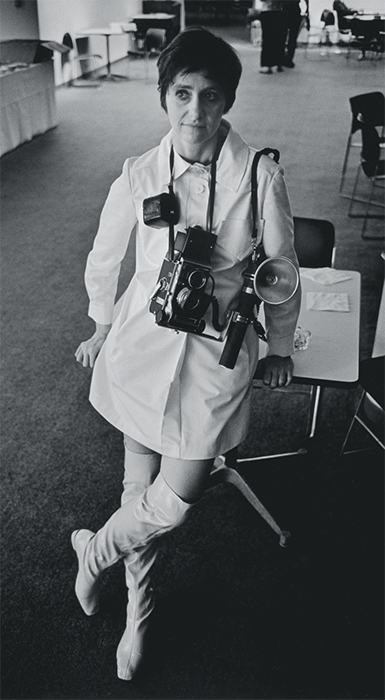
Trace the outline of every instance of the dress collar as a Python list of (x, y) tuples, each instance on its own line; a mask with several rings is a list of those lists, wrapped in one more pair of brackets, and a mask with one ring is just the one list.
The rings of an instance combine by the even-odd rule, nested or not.
[[(220, 153), (217, 164), (217, 182), (230, 190), (236, 192), (239, 188), (245, 173), (249, 157), (249, 148), (238, 133), (236, 132), (226, 120), (222, 120), (224, 125), (228, 130), (228, 133)], [(162, 184), (167, 186), (170, 180), (169, 159), (170, 150), (172, 142), (172, 130), (170, 130), (160, 143), (158, 155), (158, 163), (160, 176)], [(192, 166), (175, 152), (174, 171), (174, 182)]]

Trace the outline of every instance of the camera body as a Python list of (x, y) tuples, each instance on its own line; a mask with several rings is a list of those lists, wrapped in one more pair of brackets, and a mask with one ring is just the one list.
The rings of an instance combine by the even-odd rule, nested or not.
[(175, 239), (173, 260), (165, 258), (160, 271), (156, 287), (150, 301), (150, 312), (154, 314), (156, 323), (161, 326), (192, 333), (203, 334), (206, 325), (203, 318), (212, 300), (212, 295), (206, 292), (207, 285), (210, 279), (211, 267), (211, 258), (217, 236), (199, 227), (190, 227), (184, 232), (178, 232)]

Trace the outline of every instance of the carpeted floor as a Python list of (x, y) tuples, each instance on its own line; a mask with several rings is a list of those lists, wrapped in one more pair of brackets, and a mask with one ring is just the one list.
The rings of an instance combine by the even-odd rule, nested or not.
[[(316, 452), (306, 457), (252, 464), (241, 470), (260, 498), (292, 535), (286, 550), (279, 547), (277, 537), (229, 485), (208, 490), (189, 522), (163, 540), (154, 573), (158, 602), (149, 640), (148, 659), (142, 673), (132, 684), (116, 679), (114, 653), (124, 626), (125, 591), (121, 566), (106, 572), (101, 614), (90, 620), (83, 615), (72, 593), (76, 567), (69, 534), (77, 526), (98, 528), (118, 505), (122, 472), (122, 438), (88, 404), (89, 373), (75, 364), (73, 354), (78, 344), (91, 330), (82, 276), (103, 201), (126, 156), (139, 153), (157, 144), (168, 123), (158, 104), (155, 64), (126, 60), (117, 66), (131, 77), (128, 83), (103, 85), (102, 90), (58, 89), (59, 127), (2, 158), (2, 380), (2, 695), (3, 699), (110, 698), (342, 698), (383, 698), (383, 457), (375, 450), (356, 457), (338, 458), (339, 449), (357, 401), (358, 390), (326, 389)], [(382, 242), (360, 240), (361, 220), (347, 218), (348, 201), (338, 197), (338, 185), (350, 121), (348, 98), (353, 94), (380, 89), (383, 75), (381, 62), (361, 62), (338, 54), (298, 51), (295, 70), (269, 76), (258, 74), (258, 49), (248, 44), (245, 29), (225, 27), (220, 33), (231, 38), (243, 59), (244, 73), (236, 104), (228, 118), (251, 144), (280, 148), (295, 214), (333, 220), (337, 237), (336, 267), (358, 269), (362, 275), (361, 357), (370, 357), (383, 278)], [(256, 388), (251, 431), (242, 454), (263, 454), (296, 448), (302, 438), (307, 396), (298, 390), (275, 394)], [(122, 287), (132, 272), (132, 248), (124, 264)], [(352, 158), (349, 183), (356, 168)]]

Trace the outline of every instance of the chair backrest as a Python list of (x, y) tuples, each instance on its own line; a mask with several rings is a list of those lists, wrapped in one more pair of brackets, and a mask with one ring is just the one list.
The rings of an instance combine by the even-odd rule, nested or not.
[(147, 30), (144, 41), (145, 49), (147, 52), (154, 51), (160, 53), (163, 49), (166, 43), (166, 29), (151, 28)]
[(326, 9), (322, 12), (320, 20), (323, 22), (325, 26), (334, 26), (335, 22), (335, 20), (334, 13), (331, 11)]
[(62, 44), (66, 46), (70, 49), (72, 50), (74, 47), (73, 40), (70, 34), (69, 33), (65, 33), (62, 40)]
[(335, 239), (335, 230), (333, 224), (326, 220), (308, 218), (294, 217), (294, 245), (297, 255), (300, 267), (329, 267), (333, 266), (334, 249)]
[(333, 9), (337, 15), (337, 22), (339, 31), (343, 33), (349, 31), (350, 27), (350, 21), (345, 19), (345, 16), (353, 13), (353, 10), (350, 10), (345, 4), (345, 3), (340, 0), (334, 0), (333, 5)]
[(363, 123), (362, 126), (362, 148), (361, 155), (363, 160), (367, 163), (373, 164), (377, 164), (380, 158), (381, 149), (380, 144), (380, 139), (376, 129), (374, 125)]
[(369, 20), (361, 19), (355, 16), (351, 21), (350, 26), (352, 34), (356, 37), (368, 41), (377, 38), (378, 32), (378, 28), (377, 23), (375, 19)]
[(353, 133), (362, 128), (362, 121), (373, 126), (384, 126), (385, 120), (385, 97), (383, 93), (378, 91), (361, 94), (354, 96), (349, 99), (352, 113), (352, 133)]

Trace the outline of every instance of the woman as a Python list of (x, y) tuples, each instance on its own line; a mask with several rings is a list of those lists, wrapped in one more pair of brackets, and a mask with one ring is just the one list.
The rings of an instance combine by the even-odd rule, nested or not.
[[(75, 358), (86, 367), (94, 367), (90, 399), (95, 408), (124, 434), (125, 458), (122, 505), (96, 534), (86, 529), (73, 532), (72, 543), (78, 557), (79, 569), (75, 587), (77, 597), (86, 614), (93, 615), (98, 610), (98, 579), (102, 570), (124, 558), (128, 591), (127, 626), (117, 651), (118, 676), (129, 681), (141, 663), (146, 629), (154, 605), (149, 573), (156, 557), (157, 537), (183, 522), (205, 489), (216, 456), (238, 445), (247, 435), (251, 384), (258, 360), (258, 338), (250, 325), (233, 371), (219, 365), (223, 343), (192, 333), (175, 331), (157, 324), (148, 306), (159, 294), (158, 275), (169, 246), (169, 227), (154, 228), (143, 223), (143, 202), (173, 190), (180, 210), (178, 232), (194, 226), (218, 234), (212, 257), (212, 273), (222, 322), (227, 308), (235, 308), (251, 250), (250, 171), (254, 153), (222, 117), (232, 107), (242, 68), (236, 53), (227, 43), (199, 27), (181, 32), (158, 59), (160, 100), (172, 127), (159, 145), (142, 156), (126, 159), (122, 174), (112, 186), (101, 216), (99, 230), (87, 262), (86, 285), (90, 300), (89, 313), (97, 325), (94, 335), (78, 347)], [(264, 243), (266, 256), (285, 255), (296, 264), (291, 213), (281, 167), (263, 155), (258, 170), (259, 219), (264, 221)], [(265, 309), (269, 350), (263, 379), (271, 387), (289, 385), (292, 375), (293, 336), (299, 309), (299, 292), (287, 303)], [(136, 271), (113, 316), (118, 274), (132, 230), (136, 229)], [(215, 332), (207, 319), (207, 332)]]

